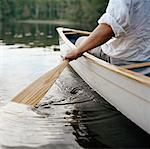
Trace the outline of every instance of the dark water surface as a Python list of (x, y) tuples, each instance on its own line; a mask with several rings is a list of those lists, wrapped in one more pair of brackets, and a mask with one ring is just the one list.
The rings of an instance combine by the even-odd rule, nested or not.
[(55, 53), (43, 48), (36, 48), (30, 49), (28, 48), (18, 49), (17, 45), (11, 46), (0, 45), (0, 57), (1, 61), (0, 66), (0, 91), (1, 101), (0, 116), (0, 147), (6, 149), (34, 149), (32, 148), (41, 149), (65, 149), (88, 148), (123, 148), (127, 147), (134, 148), (150, 148), (150, 136), (130, 121), (103, 99), (84, 82), (70, 67), (66, 68), (59, 78), (36, 108), (32, 108), (21, 104), (15, 104), (9, 101), (17, 92), (23, 88), (33, 80), (45, 72), (59, 64), (60, 59), (59, 56), (59, 52)]

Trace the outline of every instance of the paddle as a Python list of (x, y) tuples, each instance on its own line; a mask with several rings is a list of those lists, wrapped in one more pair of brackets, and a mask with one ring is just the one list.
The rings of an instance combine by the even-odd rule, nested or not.
[(68, 64), (69, 62), (66, 60), (65, 59), (62, 63), (50, 71), (41, 76), (40, 78), (36, 80), (31, 84), (27, 87), (25, 89), (12, 99), (13, 103), (14, 102), (30, 105), (35, 106), (44, 96), (50, 88), (54, 83), (64, 69)]

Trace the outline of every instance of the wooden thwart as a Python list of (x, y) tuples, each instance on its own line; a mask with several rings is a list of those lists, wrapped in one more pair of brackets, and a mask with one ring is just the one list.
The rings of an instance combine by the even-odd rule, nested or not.
[(45, 74), (38, 79), (36, 80), (31, 84), (27, 87), (25, 89), (12, 99), (13, 103), (14, 102), (30, 105), (35, 106), (44, 96), (50, 88), (54, 83), (64, 69), (68, 64), (68, 61), (66, 60), (64, 61), (59, 65), (55, 68)]
[(135, 69), (145, 67), (150, 67), (150, 62), (145, 62), (141, 63), (133, 64), (122, 66), (120, 67), (127, 69)]

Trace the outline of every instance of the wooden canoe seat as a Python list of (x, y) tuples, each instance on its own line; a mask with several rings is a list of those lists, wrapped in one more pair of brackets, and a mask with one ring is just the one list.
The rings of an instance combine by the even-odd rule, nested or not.
[[(132, 64), (130, 65), (121, 66), (121, 68), (127, 69), (135, 72), (144, 74), (146, 76), (150, 77), (150, 62), (145, 62), (143, 63)], [(143, 73), (141, 72), (144, 70), (148, 70)]]
[(130, 70), (140, 68), (146, 67), (150, 67), (150, 62), (145, 62), (143, 63), (131, 64), (129, 65), (121, 66), (121, 68), (130, 69)]

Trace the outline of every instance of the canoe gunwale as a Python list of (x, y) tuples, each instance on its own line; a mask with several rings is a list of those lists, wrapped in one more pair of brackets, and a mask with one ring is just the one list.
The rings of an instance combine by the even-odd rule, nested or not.
[[(139, 82), (149, 87), (150, 87), (150, 78), (141, 74), (134, 72), (130, 70), (126, 69), (126, 67), (119, 67), (115, 65), (113, 65), (98, 58), (97, 58), (94, 56), (86, 52), (82, 54), (84, 55), (83, 56), (90, 60), (91, 61), (95, 63), (112, 71), (120, 74), (131, 79)], [(71, 32), (69, 33), (73, 32), (85, 35), (89, 35), (90, 33), (91, 32), (82, 31), (66, 28), (59, 27), (58, 29), (57, 27), (57, 30), (59, 34), (59, 35), (70, 48), (75, 49), (76, 49), (76, 46), (67, 39), (67, 37), (66, 37), (64, 32)]]

